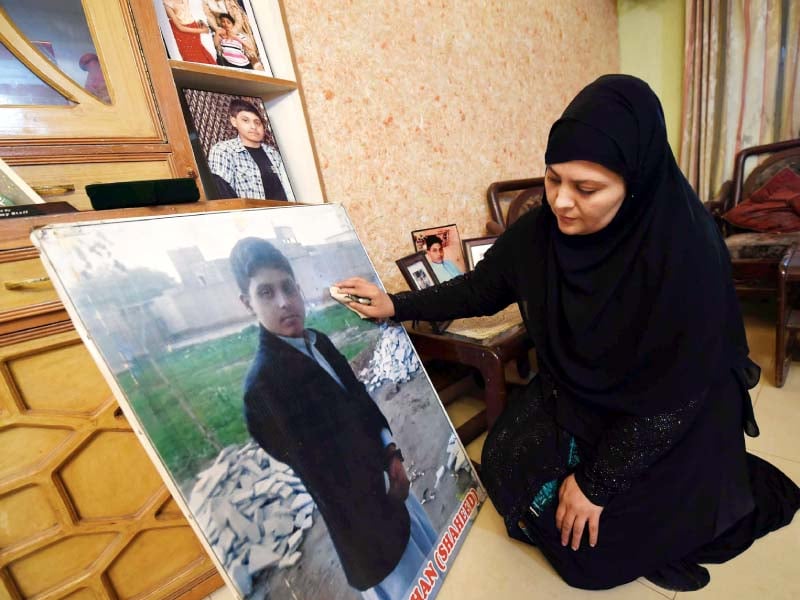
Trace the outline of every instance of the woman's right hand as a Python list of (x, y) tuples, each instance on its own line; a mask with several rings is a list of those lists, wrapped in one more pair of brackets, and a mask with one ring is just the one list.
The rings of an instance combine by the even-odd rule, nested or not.
[(384, 291), (374, 284), (360, 277), (351, 277), (333, 285), (339, 288), (342, 293), (369, 299), (370, 304), (364, 304), (353, 301), (349, 302), (349, 306), (358, 312), (369, 318), (378, 320), (393, 317), (395, 313), (393, 302), (389, 296)]

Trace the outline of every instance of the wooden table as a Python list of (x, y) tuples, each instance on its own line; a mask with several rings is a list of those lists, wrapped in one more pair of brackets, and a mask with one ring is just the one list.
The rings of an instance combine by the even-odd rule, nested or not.
[(785, 381), (791, 361), (796, 339), (800, 333), (800, 288), (800, 247), (794, 246), (787, 251), (779, 265), (778, 290), (778, 302), (776, 336), (775, 377), (775, 383), (777, 387), (782, 387)]
[(457, 433), (465, 445), (473, 440), (494, 423), (506, 406), (507, 391), (504, 369), (505, 364), (511, 360), (523, 361), (527, 364), (528, 352), (533, 346), (522, 323), (511, 324), (506, 331), (487, 339), (474, 339), (450, 333), (436, 334), (426, 324), (422, 323), (414, 327), (406, 326), (410, 337), (423, 362), (437, 359), (467, 365), (478, 369), (484, 379), (484, 399), (486, 408), (457, 428)]

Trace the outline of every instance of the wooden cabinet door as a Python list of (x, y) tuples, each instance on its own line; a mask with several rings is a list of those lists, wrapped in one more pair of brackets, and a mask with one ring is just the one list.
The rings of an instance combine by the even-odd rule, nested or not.
[(148, 83), (148, 78), (127, 0), (4, 0), (0, 6), (0, 134), (4, 144), (40, 142), (49, 144), (66, 143), (162, 142), (166, 139)]
[(46, 600), (69, 597), (93, 599), (195, 597), (221, 585), (215, 569), (121, 412), (108, 387), (78, 335), (65, 322), (62, 328), (51, 326), (47, 335), (25, 339), (0, 348), (0, 598), (35, 598)]

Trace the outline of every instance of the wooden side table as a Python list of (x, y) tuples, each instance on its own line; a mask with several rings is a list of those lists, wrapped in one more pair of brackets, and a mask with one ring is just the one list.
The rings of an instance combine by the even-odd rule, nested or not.
[(486, 408), (456, 429), (463, 444), (468, 444), (494, 423), (506, 406), (507, 391), (504, 370), (505, 364), (511, 360), (526, 360), (532, 344), (522, 323), (517, 322), (501, 333), (491, 338), (480, 340), (449, 333), (437, 334), (426, 328), (426, 324), (421, 324), (416, 328), (406, 327), (411, 339), (423, 362), (436, 359), (467, 365), (478, 369), (484, 380), (484, 399)]
[(800, 330), (800, 265), (800, 247), (794, 246), (785, 253), (779, 265), (777, 321), (776, 336), (775, 383), (776, 387), (782, 387), (785, 381)]

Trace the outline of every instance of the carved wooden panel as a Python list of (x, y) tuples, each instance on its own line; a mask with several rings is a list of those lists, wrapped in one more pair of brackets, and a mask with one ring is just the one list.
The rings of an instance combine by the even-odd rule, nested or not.
[(23, 255), (19, 253), (0, 253), (0, 315), (31, 306), (58, 301), (58, 296), (47, 275), (44, 268), (35, 251), (31, 251)]
[(74, 330), (0, 346), (0, 598), (49, 600), (57, 598), (88, 599), (199, 597), (219, 585), (215, 569), (139, 443), (87, 351)]

